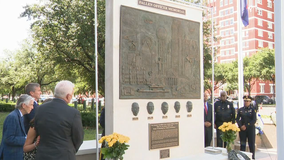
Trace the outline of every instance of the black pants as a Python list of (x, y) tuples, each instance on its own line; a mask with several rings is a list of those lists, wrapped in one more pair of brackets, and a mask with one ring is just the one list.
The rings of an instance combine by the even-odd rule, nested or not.
[(204, 134), (205, 138), (204, 136), (205, 140), (204, 138), (205, 142), (205, 147), (210, 146), (212, 139), (212, 126), (208, 127), (204, 127)]
[(248, 139), (249, 148), (251, 153), (252, 153), (252, 158), (255, 159), (255, 126), (248, 126), (246, 130), (244, 131), (241, 130), (239, 133), (240, 139), (240, 145), (241, 143), (240, 149), (241, 151), (245, 151), (246, 147), (246, 140)]

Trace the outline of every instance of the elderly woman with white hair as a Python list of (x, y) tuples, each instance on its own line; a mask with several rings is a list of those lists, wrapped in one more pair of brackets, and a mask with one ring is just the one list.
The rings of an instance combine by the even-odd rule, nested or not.
[(3, 135), (1, 144), (0, 149), (0, 159), (7, 160), (22, 160), (23, 158), (23, 146), (25, 142), (26, 138), (26, 134), (23, 121), (23, 115), (28, 114), (30, 113), (33, 108), (33, 104), (34, 100), (30, 95), (24, 94), (19, 97), (15, 107), (16, 109), (9, 114), (6, 118), (3, 125)]

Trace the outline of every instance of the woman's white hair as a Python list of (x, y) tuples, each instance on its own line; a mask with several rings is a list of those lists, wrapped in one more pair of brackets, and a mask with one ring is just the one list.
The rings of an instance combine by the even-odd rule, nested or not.
[(56, 86), (55, 85), (54, 96), (58, 98), (64, 99), (67, 95), (68, 94), (72, 95), (73, 91), (75, 85), (71, 82), (67, 80), (63, 80), (63, 81), (58, 82)]
[(22, 105), (24, 104), (29, 105), (30, 101), (33, 100), (34, 102), (34, 98), (27, 94), (22, 94), (19, 98), (15, 106), (16, 109), (22, 109)]

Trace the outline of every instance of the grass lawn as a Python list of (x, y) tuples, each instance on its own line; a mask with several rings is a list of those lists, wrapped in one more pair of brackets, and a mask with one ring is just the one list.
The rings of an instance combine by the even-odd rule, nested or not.
[[(86, 128), (85, 126), (84, 131), (84, 140), (92, 140), (96, 139), (96, 129), (94, 128)], [(9, 113), (10, 112), (0, 112), (0, 144), (2, 139), (3, 124), (5, 119)], [(99, 129), (99, 133), (103, 132), (102, 131), (102, 129)]]

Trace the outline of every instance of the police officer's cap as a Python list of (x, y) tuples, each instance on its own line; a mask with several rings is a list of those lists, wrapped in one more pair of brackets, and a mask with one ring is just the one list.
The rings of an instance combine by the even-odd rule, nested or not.
[(244, 101), (252, 101), (252, 97), (247, 95), (243, 97)]

